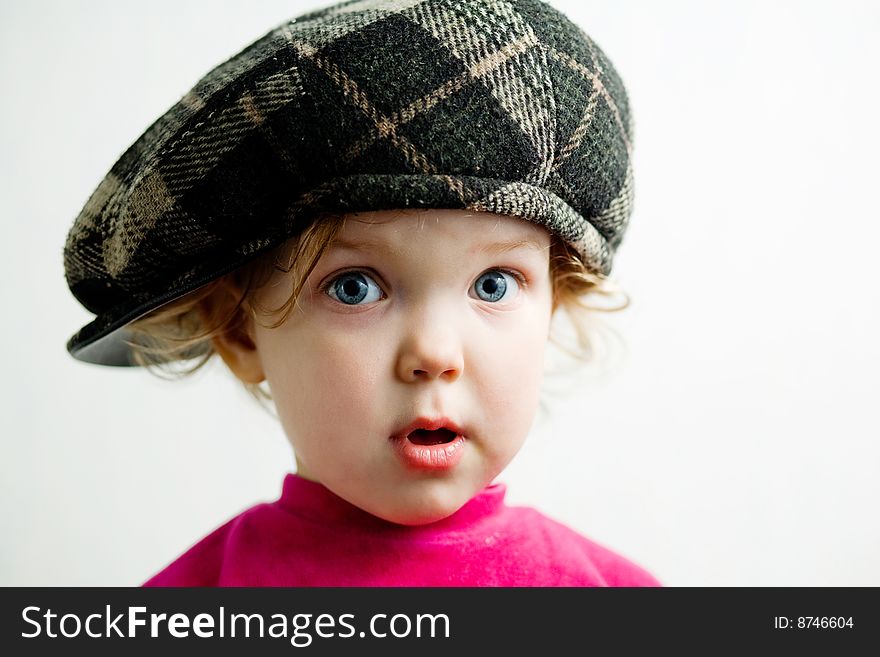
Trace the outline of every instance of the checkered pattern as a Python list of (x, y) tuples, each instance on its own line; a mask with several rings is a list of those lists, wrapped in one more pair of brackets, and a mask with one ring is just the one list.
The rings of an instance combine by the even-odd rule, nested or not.
[(234, 268), (298, 232), (319, 213), (412, 207), (453, 208), (511, 214), (545, 226), (573, 245), (596, 272), (608, 273), (628, 220), (632, 203), (631, 116), (622, 82), (600, 49), (562, 14), (539, 0), (355, 0), (310, 13), (279, 26), (210, 73), (153, 125), (119, 159), (86, 203), (70, 232), (64, 251), (67, 281), (75, 297), (98, 317), (72, 337), (67, 348), (80, 360), (117, 365), (130, 364), (123, 329), (127, 323)]

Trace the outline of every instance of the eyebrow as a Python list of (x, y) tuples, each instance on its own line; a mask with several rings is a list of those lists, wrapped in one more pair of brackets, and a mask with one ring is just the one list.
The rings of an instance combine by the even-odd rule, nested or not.
[(490, 243), (481, 245), (475, 252), (478, 253), (487, 253), (497, 255), (521, 248), (530, 248), (541, 252), (547, 248), (533, 238), (525, 238), (527, 239), (512, 240)]
[[(475, 254), (487, 253), (488, 254), (497, 255), (518, 249), (527, 248), (542, 251), (547, 248), (531, 237), (526, 239), (510, 240), (501, 241), (481, 244), (471, 252)], [(361, 240), (357, 242), (353, 242), (342, 239), (337, 239), (330, 244), (329, 248), (336, 249), (359, 251), (375, 250), (387, 253), (392, 252), (393, 248), (384, 242), (371, 240)]]

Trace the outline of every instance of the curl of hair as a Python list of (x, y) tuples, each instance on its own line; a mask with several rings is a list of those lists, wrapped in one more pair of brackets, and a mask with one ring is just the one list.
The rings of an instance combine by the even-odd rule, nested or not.
[(623, 310), (630, 305), (630, 297), (622, 288), (606, 276), (595, 272), (586, 265), (575, 250), (553, 234), (550, 253), (550, 273), (553, 291), (554, 317), (559, 309), (564, 311), (574, 332), (575, 343), (572, 347), (558, 338), (555, 333), (551, 333), (550, 342), (582, 364), (595, 362), (599, 359), (603, 335), (619, 336), (601, 320), (601, 314)]
[[(259, 322), (264, 318), (278, 317), (273, 323), (260, 325), (273, 329), (281, 325), (295, 306), (307, 279), (342, 227), (346, 219), (337, 215), (326, 215), (311, 223), (300, 235), (265, 253), (247, 264), (156, 310), (128, 326), (129, 340), (135, 362), (161, 378), (176, 379), (195, 373), (211, 360), (215, 352), (214, 337), (244, 330), (249, 318)], [(568, 346), (551, 333), (550, 341), (581, 364), (595, 360), (600, 324), (597, 314), (621, 310), (629, 306), (629, 296), (606, 277), (589, 269), (573, 248), (552, 233), (549, 257), (549, 266), (553, 295), (553, 314), (562, 309), (568, 315), (575, 334), (575, 346)], [(268, 308), (258, 302), (257, 293), (277, 271), (290, 272), (291, 294), (279, 308)], [(271, 395), (267, 388), (260, 384), (244, 383), (245, 389), (261, 404), (271, 411)]]

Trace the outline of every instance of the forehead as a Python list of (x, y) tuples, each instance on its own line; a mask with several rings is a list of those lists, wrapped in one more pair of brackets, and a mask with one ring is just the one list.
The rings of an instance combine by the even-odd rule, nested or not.
[(330, 246), (331, 249), (365, 251), (369, 250), (394, 251), (415, 244), (430, 244), (437, 247), (450, 247), (463, 251), (499, 253), (519, 249), (546, 250), (550, 243), (550, 234), (545, 228), (521, 218), (493, 213), (443, 209), (409, 209), (346, 214), (342, 227)]

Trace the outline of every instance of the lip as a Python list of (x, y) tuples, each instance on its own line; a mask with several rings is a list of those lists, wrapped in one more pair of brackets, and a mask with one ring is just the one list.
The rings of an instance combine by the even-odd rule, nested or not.
[[(390, 437), (398, 454), (406, 465), (414, 469), (429, 471), (441, 471), (453, 469), (460, 461), (463, 455), (463, 449), (467, 440), (462, 429), (448, 418), (432, 418), (420, 417)], [(434, 445), (418, 445), (408, 440), (407, 436), (416, 429), (436, 430), (441, 428), (445, 428), (455, 433), (455, 437), (451, 442)]]

